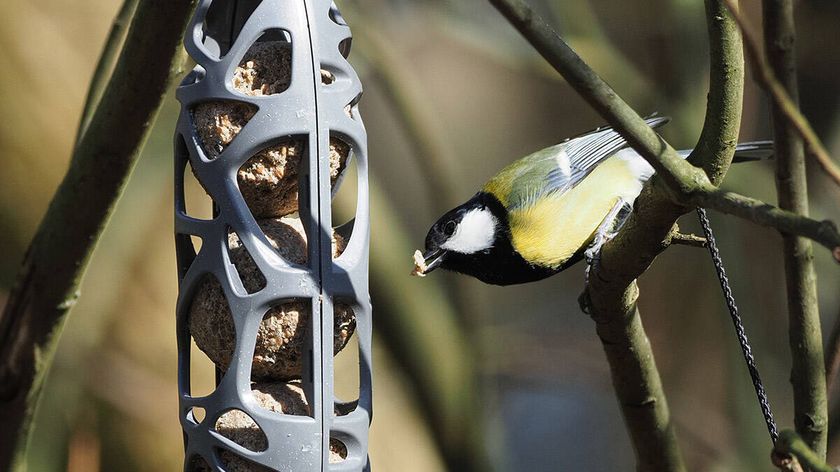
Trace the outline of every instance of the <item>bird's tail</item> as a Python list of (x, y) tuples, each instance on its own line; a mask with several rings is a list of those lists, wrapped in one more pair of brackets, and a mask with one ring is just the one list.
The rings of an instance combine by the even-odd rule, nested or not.
[(774, 145), (773, 141), (755, 141), (753, 142), (741, 143), (736, 146), (733, 162), (736, 163), (771, 159), (774, 155)]
[[(739, 143), (736, 147), (733, 159), (733, 163), (747, 162), (771, 159), (774, 155), (774, 145), (773, 141), (752, 141), (754, 142)], [(681, 150), (677, 152), (684, 158), (687, 158), (691, 151), (689, 150)]]

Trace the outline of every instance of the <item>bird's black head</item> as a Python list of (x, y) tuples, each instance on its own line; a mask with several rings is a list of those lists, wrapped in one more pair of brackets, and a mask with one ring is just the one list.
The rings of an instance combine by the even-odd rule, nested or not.
[(451, 210), (438, 219), (430, 229), (426, 237), (424, 258), (427, 266), (425, 274), (439, 267), (473, 276), (486, 283), (500, 285), (508, 285), (541, 279), (551, 274), (528, 264), (512, 247), (506, 209), (493, 195), (481, 192), (463, 204)]

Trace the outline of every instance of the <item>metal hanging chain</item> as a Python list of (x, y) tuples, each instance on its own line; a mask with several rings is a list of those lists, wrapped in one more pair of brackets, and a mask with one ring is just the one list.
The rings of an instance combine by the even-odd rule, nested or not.
[(711, 227), (705, 209), (698, 207), (696, 210), (707, 241), (707, 246), (711, 255), (730, 314), (746, 365), (749, 371), (759, 404), (769, 433), (774, 444), (778, 438), (778, 432), (767, 395), (763, 384), (741, 319), (735, 301)]

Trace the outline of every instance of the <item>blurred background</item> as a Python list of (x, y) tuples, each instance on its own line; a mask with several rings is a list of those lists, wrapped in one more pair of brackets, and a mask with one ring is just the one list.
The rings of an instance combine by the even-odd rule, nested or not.
[[(544, 63), (485, 0), (354, 0), (339, 3), (355, 35), (351, 58), (366, 87), (360, 107), (368, 129), (373, 191), (372, 290), (375, 330), (374, 417), (369, 450), (374, 471), (486, 470), (489, 462), (499, 471), (633, 470), (633, 455), (611, 387), (608, 368), (591, 320), (577, 309), (584, 269), (581, 265), (540, 283), (506, 288), (486, 286), (474, 280), (438, 272), (423, 280), (410, 278), (411, 256), (438, 215), (471, 196), (483, 182), (511, 160), (602, 124), (598, 116)], [(183, 450), (177, 407), (174, 305), (177, 291), (172, 222), (172, 134), (179, 107), (170, 95), (84, 279), (81, 298), (66, 326), (39, 412), (28, 462), (32, 471), (179, 471)], [(119, 1), (4, 0), (0, 5), (0, 106), (5, 117), (0, 128), (0, 304), (5, 298), (27, 246), (67, 166), (87, 87)], [(695, 248), (675, 247), (663, 254), (641, 280), (640, 306), (685, 454), (692, 471), (769, 470), (770, 445), (707, 253)], [(675, 118), (662, 134), (676, 147), (691, 148), (702, 128), (708, 79), (706, 33), (702, 2), (685, 0), (563, 2), (559, 0), (531, 1), (576, 49), (640, 114), (659, 112)], [(792, 428), (792, 399), (788, 381), (790, 364), (780, 239), (775, 232), (712, 212), (713, 222), (779, 425)], [(826, 45), (836, 33), (840, 4), (831, 0), (797, 1), (799, 72), (803, 109), (834, 156), (840, 155), (840, 49)], [(825, 337), (840, 313), (840, 271), (823, 248), (815, 247)], [(731, 169), (725, 187), (775, 203), (772, 163), (749, 163)], [(742, 140), (770, 138), (767, 101), (747, 73)], [(809, 184), (813, 216), (840, 220), (840, 192), (814, 167)], [(348, 178), (335, 210), (351, 215), (353, 180)], [(760, 1), (746, 1), (744, 7), (756, 31), (760, 25)], [(690, 215), (681, 224), (685, 231), (700, 231)], [(830, 460), (840, 463), (840, 444), (833, 444)], [(212, 385), (212, 368), (195, 381)], [(200, 202), (203, 192), (197, 183), (188, 190)]]

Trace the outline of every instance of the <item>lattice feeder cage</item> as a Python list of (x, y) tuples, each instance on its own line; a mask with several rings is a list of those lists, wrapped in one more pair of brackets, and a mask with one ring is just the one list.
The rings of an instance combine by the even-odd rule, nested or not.
[[(368, 290), (369, 212), (365, 130), (357, 109), (362, 85), (346, 58), (350, 47), (350, 31), (333, 3), (325, 0), (201, 0), (187, 33), (184, 45), (197, 64), (177, 91), (182, 107), (175, 137), (175, 224), (180, 290), (177, 306), (178, 367), (181, 421), (185, 439), (185, 471), (368, 471), (367, 442), (371, 413), (371, 312)], [(332, 201), (352, 162), (358, 176), (355, 219), (334, 228)], [(206, 396), (191, 393), (191, 346), (193, 355), (206, 356), (216, 367), (216, 388)], [(187, 211), (184, 182), (194, 177), (212, 200), (212, 214), (205, 218)], [(350, 375), (354, 398), (336, 397), (336, 377)], [(352, 360), (337, 371), (335, 357), (342, 351)]]

